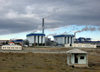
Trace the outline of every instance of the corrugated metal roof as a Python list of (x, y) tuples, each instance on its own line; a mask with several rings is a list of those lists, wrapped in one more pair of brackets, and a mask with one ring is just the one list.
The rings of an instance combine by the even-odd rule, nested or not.
[(45, 34), (41, 33), (31, 33), (27, 35), (27, 37), (30, 36), (45, 36)]
[(55, 35), (54, 38), (57, 37), (74, 37), (74, 35)]
[(88, 53), (85, 51), (83, 51), (79, 49), (73, 49), (68, 51), (66, 52), (68, 53)]

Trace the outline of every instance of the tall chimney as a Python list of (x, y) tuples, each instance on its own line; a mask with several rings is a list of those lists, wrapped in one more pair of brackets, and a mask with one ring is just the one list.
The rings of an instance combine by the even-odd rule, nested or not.
[(76, 32), (75, 31), (74, 36), (76, 36)]
[(42, 32), (44, 35), (44, 18), (42, 18)]

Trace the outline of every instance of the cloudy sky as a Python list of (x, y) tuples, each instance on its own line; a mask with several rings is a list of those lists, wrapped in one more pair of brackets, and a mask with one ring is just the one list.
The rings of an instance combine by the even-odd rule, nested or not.
[(94, 40), (100, 40), (100, 5), (100, 0), (0, 0), (0, 39), (20, 38), (26, 38), (26, 34), (27, 34), (31, 32), (40, 32), (41, 28), (41, 24), (42, 18), (45, 18), (45, 32), (47, 35), (51, 33), (52, 34), (57, 34), (66, 33), (73, 34), (74, 32), (78, 32), (76, 36), (79, 37), (90, 37)]

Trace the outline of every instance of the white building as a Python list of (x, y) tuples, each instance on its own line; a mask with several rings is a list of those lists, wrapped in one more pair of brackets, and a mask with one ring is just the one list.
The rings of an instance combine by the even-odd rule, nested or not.
[(31, 46), (34, 45), (34, 46), (38, 45), (42, 46), (40, 45), (44, 46), (45, 44), (45, 34), (39, 33), (31, 33), (27, 35), (27, 39), (29, 42), (30, 47)]
[(97, 47), (96, 44), (83, 43), (75, 43), (71, 46), (77, 48), (96, 48)]
[(71, 46), (72, 46), (72, 45), (74, 42), (74, 35), (69, 35), (65, 34), (67, 35), (63, 34), (65, 35), (55, 35), (54, 38), (55, 42), (59, 43), (57, 44), (66, 45), (64, 44)]
[(22, 50), (22, 46), (18, 45), (4, 45), (0, 48), (3, 50)]
[(71, 66), (78, 67), (88, 67), (88, 57), (87, 52), (77, 49), (73, 49), (68, 51), (67, 52), (67, 64)]

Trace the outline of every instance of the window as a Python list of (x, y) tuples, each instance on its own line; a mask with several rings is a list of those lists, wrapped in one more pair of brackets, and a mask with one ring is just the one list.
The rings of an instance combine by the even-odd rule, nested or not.
[(84, 56), (80, 56), (80, 59), (84, 59)]

